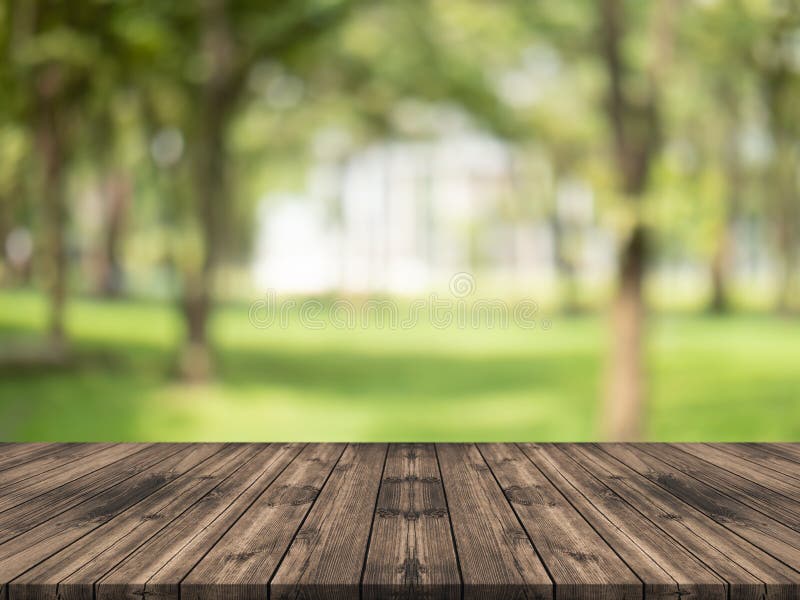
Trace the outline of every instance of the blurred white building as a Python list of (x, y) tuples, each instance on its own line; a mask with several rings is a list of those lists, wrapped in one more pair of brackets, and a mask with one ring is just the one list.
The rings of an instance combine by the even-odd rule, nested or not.
[(555, 187), (551, 181), (526, 181), (515, 169), (515, 159), (511, 147), (487, 135), (463, 132), (427, 142), (389, 142), (364, 149), (339, 162), (320, 162), (310, 173), (304, 194), (275, 194), (262, 199), (258, 215), (254, 268), (257, 286), (282, 294), (335, 292), (350, 293), (380, 292), (407, 295), (444, 288), (453, 274), (465, 271), (475, 274), (479, 286), (488, 291), (527, 292), (555, 287), (557, 272), (557, 242), (548, 202), (557, 202), (556, 218), (580, 226), (585, 243), (579, 259), (591, 267), (591, 278), (602, 280), (613, 272), (611, 240), (593, 226), (594, 200), (590, 187), (572, 180)]

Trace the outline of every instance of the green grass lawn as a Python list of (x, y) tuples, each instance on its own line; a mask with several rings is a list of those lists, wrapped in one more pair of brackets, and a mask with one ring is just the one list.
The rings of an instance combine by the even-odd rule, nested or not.
[[(361, 440), (596, 440), (607, 330), (603, 318), (555, 316), (549, 331), (516, 329), (438, 330), (424, 323), (410, 330), (306, 330), (296, 323), (286, 329), (262, 330), (249, 325), (246, 305), (221, 308), (212, 323), (217, 352), (217, 374), (213, 383), (192, 386), (175, 380), (173, 364), (182, 329), (178, 314), (168, 305), (131, 301), (102, 303), (78, 298), (70, 303), (67, 326), (80, 360), (68, 368), (0, 369), (0, 440)], [(654, 318), (649, 332), (650, 396), (647, 437), (654, 440), (800, 440), (800, 322), (764, 316), (673, 316)], [(0, 346), (35, 338), (43, 329), (47, 312), (42, 298), (30, 292), (0, 292)]]

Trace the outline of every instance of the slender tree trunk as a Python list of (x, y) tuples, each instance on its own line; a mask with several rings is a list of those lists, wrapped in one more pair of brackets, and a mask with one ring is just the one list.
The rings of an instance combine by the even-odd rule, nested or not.
[(43, 198), (44, 202), (47, 251), (46, 272), (46, 284), (50, 300), (50, 319), (48, 329), (53, 346), (62, 347), (65, 339), (64, 316), (67, 291), (67, 256), (66, 241), (67, 211), (65, 198), (64, 179), (65, 151), (59, 117), (59, 95), (62, 73), (56, 65), (44, 68), (37, 81), (38, 106), (37, 115), (37, 139), (38, 147), (43, 164)]
[(12, 229), (12, 224), (10, 201), (4, 194), (0, 194), (0, 285), (12, 279), (11, 269), (6, 254), (6, 245), (8, 236)]
[(797, 186), (797, 154), (791, 140), (778, 133), (777, 154), (773, 186), (775, 197), (775, 210), (777, 225), (777, 244), (780, 255), (781, 273), (775, 308), (780, 315), (787, 315), (794, 311), (794, 286), (797, 267), (798, 241), (797, 231), (800, 226), (800, 213)]
[(721, 228), (710, 264), (711, 286), (711, 296), (708, 309), (713, 314), (724, 314), (730, 309), (727, 286), (729, 272), (733, 261), (733, 254), (734, 242), (732, 229), (739, 212), (739, 188), (741, 180), (737, 158), (731, 158), (728, 162), (736, 161), (736, 164), (729, 164), (727, 169), (728, 192), (723, 212)]
[(793, 295), (797, 266), (797, 241), (795, 235), (795, 230), (798, 225), (796, 216), (789, 200), (784, 200), (784, 204), (781, 208), (782, 215), (778, 228), (778, 241), (781, 257), (781, 274), (776, 303), (776, 312), (781, 315), (788, 315), (794, 312), (795, 307)]
[(645, 308), (643, 300), (643, 284), (646, 256), (646, 235), (643, 226), (637, 225), (622, 251), (618, 290), (612, 306), (612, 339), (608, 393), (605, 410), (605, 431), (609, 439), (621, 441), (639, 440), (642, 435), (644, 416), (644, 342)]
[(226, 159), (225, 136), (227, 122), (235, 94), (233, 41), (226, 18), (226, 0), (203, 0), (204, 25), (203, 48), (212, 70), (202, 92), (198, 128), (199, 132), (194, 177), (199, 219), (204, 245), (204, 254), (200, 270), (187, 278), (183, 302), (183, 309), (187, 330), (187, 343), (181, 363), (182, 374), (186, 377), (194, 380), (207, 378), (212, 370), (212, 362), (208, 326), (209, 317), (212, 309), (212, 294), (215, 270), (219, 257), (221, 237), (226, 204), (229, 200), (225, 171)]
[(553, 230), (555, 251), (555, 259), (558, 275), (563, 289), (561, 303), (565, 313), (573, 315), (580, 313), (580, 307), (578, 301), (578, 294), (577, 269), (570, 252), (568, 240), (570, 232), (569, 226), (563, 223), (556, 211), (551, 220), (551, 226)]
[(112, 171), (106, 178), (102, 186), (104, 216), (102, 238), (96, 254), (96, 274), (95, 289), (97, 294), (107, 298), (119, 297), (123, 290), (123, 272), (119, 255), (119, 247), (121, 242), (125, 220), (131, 197), (131, 182), (129, 177), (125, 172)]
[(657, 84), (664, 56), (669, 52), (664, 24), (666, 20), (662, 10), (657, 11), (656, 34), (659, 44), (658, 57), (648, 73), (649, 89), (645, 98), (631, 98), (626, 92), (625, 79), (628, 74), (621, 49), (625, 29), (623, 4), (618, 0), (604, 0), (599, 4), (602, 51), (609, 83), (609, 91), (606, 109), (613, 136), (616, 162), (620, 176), (621, 191), (629, 206), (634, 222), (620, 252), (618, 290), (612, 306), (612, 336), (609, 360), (608, 387), (604, 410), (604, 427), (606, 438), (627, 441), (641, 439), (643, 431), (645, 395), (644, 372), (644, 351), (645, 309), (643, 295), (643, 286), (647, 257), (647, 232), (640, 218), (640, 203), (647, 186), (650, 163), (658, 142)]
[(723, 163), (726, 185), (726, 196), (724, 200), (721, 229), (710, 265), (712, 292), (709, 307), (710, 313), (719, 314), (727, 312), (730, 307), (727, 285), (734, 258), (735, 241), (733, 231), (736, 221), (740, 214), (741, 196), (744, 181), (737, 143), (737, 125), (739, 118), (739, 104), (736, 90), (730, 85), (722, 84), (719, 90), (720, 101), (724, 108), (727, 116), (726, 123), (728, 127), (728, 132), (723, 139), (726, 150)]
[(195, 192), (198, 203), (198, 214), (201, 226), (204, 245), (204, 257), (199, 271), (188, 275), (185, 286), (183, 304), (183, 309), (186, 325), (187, 343), (182, 360), (182, 373), (187, 379), (200, 380), (207, 378), (213, 369), (208, 328), (209, 317), (212, 307), (212, 294), (217, 256), (218, 232), (221, 203), (224, 197), (223, 156), (219, 143), (217, 125), (211, 125), (203, 138), (198, 169), (195, 175)]
[(727, 274), (730, 252), (730, 234), (728, 230), (728, 224), (726, 223), (723, 230), (719, 235), (719, 239), (712, 258), (710, 267), (711, 283), (711, 296), (709, 304), (709, 312), (719, 315), (727, 312), (729, 308), (726, 286)]

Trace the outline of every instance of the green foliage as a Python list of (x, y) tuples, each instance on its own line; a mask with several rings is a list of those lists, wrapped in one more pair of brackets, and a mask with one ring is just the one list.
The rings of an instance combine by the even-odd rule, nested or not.
[[(451, 122), (501, 138), (516, 152), (515, 176), (529, 183), (523, 192), (509, 191), (476, 230), (493, 221), (556, 222), (556, 184), (571, 178), (590, 183), (596, 202), (588, 227), (603, 229), (617, 243), (641, 220), (654, 239), (651, 267), (670, 262), (722, 265), (735, 229), (744, 222), (758, 230), (758, 259), (779, 265), (778, 280), (790, 291), (800, 263), (800, 3), (796, 0), (622, 0), (623, 121), (651, 152), (647, 180), (635, 204), (621, 197), (602, 47), (600, 2), (507, 0), (205, 0), (197, 3), (154, 0), (0, 0), (0, 249), (15, 226), (31, 228), (36, 242), (33, 269), (10, 278), (5, 259), (0, 260), (0, 280), (36, 287), (53, 277), (42, 259), (52, 235), (45, 214), (43, 134), (57, 133), (66, 218), (61, 219), (73, 289), (92, 289), (88, 268), (101, 249), (118, 256), (126, 274), (151, 296), (176, 300), (192, 286), (212, 288), (213, 273), (197, 285), (193, 279), (212, 262), (243, 271), (252, 252), (255, 206), (270, 190), (300, 189), (325, 137), (337, 138), (324, 160), (339, 161), (385, 139), (428, 140), (447, 132)], [(535, 341), (521, 332), (459, 338), (439, 346), (439, 336), (427, 328), (387, 342), (376, 332), (310, 338), (296, 327), (277, 340), (253, 336), (238, 309), (224, 309), (214, 324), (221, 357), (218, 387), (191, 389), (170, 383), (180, 324), (170, 308), (130, 302), (114, 306), (78, 302), (70, 326), (87, 365), (43, 378), (20, 372), (0, 380), (0, 433), (17, 439), (87, 437), (148, 438), (232, 437), (470, 438), (590, 439), (595, 436), (594, 399), (602, 365), (598, 323), (591, 319), (564, 322), (561, 333)], [(789, 360), (794, 324), (741, 317), (726, 324), (706, 318), (678, 320), (658, 330), (652, 357), (655, 376), (650, 436), (675, 439), (739, 437), (796, 438), (797, 404), (786, 392), (797, 385)], [(40, 323), (40, 299), (24, 295), (0, 296), (2, 333), (33, 335)], [(116, 222), (110, 217), (109, 180), (130, 183), (130, 197)], [(757, 420), (752, 397), (763, 397), (767, 407)], [(267, 415), (273, 431), (247, 429)], [(574, 260), (581, 248), (575, 243), (563, 253)], [(68, 408), (98, 420), (78, 422)], [(420, 425), (416, 411), (435, 410)], [(30, 407), (19, 398), (39, 397)], [(740, 350), (757, 346), (756, 357)]]

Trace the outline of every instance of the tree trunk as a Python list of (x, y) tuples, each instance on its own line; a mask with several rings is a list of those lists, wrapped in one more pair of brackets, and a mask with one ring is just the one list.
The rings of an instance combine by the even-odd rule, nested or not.
[(604, 417), (604, 429), (608, 438), (617, 441), (632, 441), (642, 438), (644, 414), (644, 359), (643, 355), (645, 312), (642, 294), (646, 255), (645, 230), (640, 224), (634, 230), (621, 255), (621, 266), (618, 291), (613, 303), (612, 314), (612, 335), (608, 394)]
[(798, 157), (791, 140), (779, 134), (774, 179), (772, 186), (775, 196), (775, 212), (777, 224), (776, 238), (781, 264), (780, 268), (781, 274), (775, 306), (776, 312), (781, 315), (787, 315), (793, 312), (794, 304), (794, 281), (796, 273), (798, 248), (797, 230), (800, 225), (800, 210), (798, 210), (797, 177), (796, 165)]
[(729, 258), (730, 235), (727, 229), (729, 224), (725, 223), (725, 229), (721, 233), (711, 261), (710, 269), (711, 281), (711, 296), (709, 304), (709, 312), (719, 315), (727, 312), (729, 307), (726, 286), (726, 274)]
[(781, 257), (781, 276), (777, 292), (776, 311), (779, 315), (788, 315), (793, 313), (795, 309), (794, 290), (794, 285), (797, 267), (797, 242), (795, 236), (795, 230), (797, 226), (795, 214), (790, 201), (784, 199), (784, 204), (781, 208), (782, 215), (778, 227), (778, 241)]
[(102, 187), (104, 215), (102, 238), (96, 259), (96, 276), (95, 289), (97, 294), (107, 298), (119, 297), (123, 290), (123, 272), (119, 255), (119, 248), (121, 241), (126, 213), (130, 204), (131, 192), (131, 180), (125, 172), (112, 172), (106, 179)]
[(12, 224), (10, 201), (6, 198), (4, 194), (0, 194), (0, 284), (4, 284), (12, 278), (11, 272), (12, 268), (7, 259), (7, 250), (6, 246), (9, 234), (12, 229)]
[(722, 225), (710, 266), (712, 292), (708, 310), (715, 315), (727, 312), (730, 307), (727, 285), (730, 272), (733, 265), (735, 242), (733, 228), (741, 212), (741, 194), (745, 184), (738, 147), (738, 125), (740, 113), (737, 91), (729, 84), (725, 83), (720, 86), (718, 94), (727, 117), (726, 121), (728, 132), (722, 141), (726, 149), (723, 160), (723, 166), (726, 184), (726, 196), (723, 206)]
[(619, 174), (621, 191), (635, 221), (619, 255), (619, 284), (612, 311), (612, 340), (609, 359), (608, 387), (603, 417), (605, 437), (619, 441), (641, 440), (643, 433), (645, 395), (643, 358), (645, 310), (643, 295), (643, 284), (647, 259), (647, 233), (640, 217), (640, 203), (647, 186), (651, 160), (659, 140), (659, 124), (657, 106), (657, 84), (671, 48), (669, 3), (662, 2), (654, 8), (657, 52), (645, 79), (649, 87), (643, 96), (630, 96), (624, 81), (629, 74), (621, 48), (625, 34), (624, 5), (618, 0), (603, 0), (599, 5), (602, 54), (605, 64), (609, 85), (606, 111), (614, 142), (615, 159)]
[(563, 311), (567, 314), (574, 315), (580, 313), (580, 306), (578, 300), (578, 292), (577, 269), (570, 251), (569, 245), (570, 227), (564, 224), (556, 211), (551, 220), (551, 225), (554, 237), (555, 259), (561, 290), (561, 303)]
[(182, 374), (189, 379), (204, 379), (210, 376), (213, 367), (208, 332), (208, 322), (212, 307), (212, 293), (215, 269), (219, 257), (221, 236), (228, 194), (225, 172), (226, 157), (225, 138), (227, 121), (234, 97), (236, 84), (233, 69), (234, 50), (233, 41), (226, 18), (226, 0), (205, 0), (203, 4), (204, 23), (203, 48), (211, 68), (209, 76), (203, 88), (198, 127), (198, 146), (195, 157), (194, 181), (204, 254), (199, 271), (188, 275), (184, 292), (183, 311), (187, 329), (187, 343), (181, 363)]
[(65, 151), (59, 117), (59, 105), (58, 96), (60, 91), (62, 75), (60, 69), (56, 66), (45, 67), (37, 80), (38, 107), (37, 116), (37, 139), (38, 147), (43, 163), (43, 203), (45, 211), (45, 221), (47, 256), (45, 274), (46, 284), (50, 301), (50, 319), (48, 329), (53, 346), (62, 347), (65, 339), (64, 316), (67, 291), (67, 256), (66, 241), (67, 211), (65, 199), (64, 176)]

